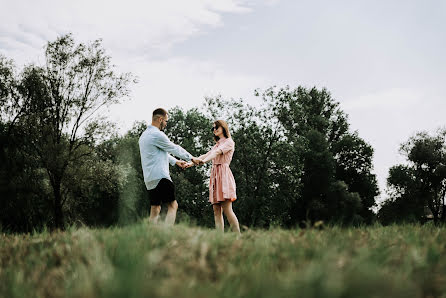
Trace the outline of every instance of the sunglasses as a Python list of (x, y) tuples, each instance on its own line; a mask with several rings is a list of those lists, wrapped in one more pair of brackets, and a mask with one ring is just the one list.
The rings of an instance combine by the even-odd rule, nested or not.
[(217, 130), (219, 127), (215, 126), (211, 128), (211, 131)]

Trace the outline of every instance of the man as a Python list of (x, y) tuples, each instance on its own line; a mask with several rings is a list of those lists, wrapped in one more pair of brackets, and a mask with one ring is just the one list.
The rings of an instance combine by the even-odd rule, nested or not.
[[(168, 120), (168, 114), (166, 110), (160, 108), (153, 111), (152, 122), (142, 134), (139, 139), (140, 154), (144, 178), (151, 206), (149, 222), (153, 223), (157, 223), (161, 209), (161, 203), (167, 203), (168, 211), (164, 222), (168, 225), (173, 225), (175, 221), (178, 205), (175, 196), (175, 189), (169, 173), (169, 163), (172, 165), (177, 165), (184, 169), (186, 164), (185, 160), (198, 163), (198, 160), (181, 147), (171, 142), (163, 131), (166, 128)], [(169, 154), (171, 154), (184, 160), (178, 160)]]

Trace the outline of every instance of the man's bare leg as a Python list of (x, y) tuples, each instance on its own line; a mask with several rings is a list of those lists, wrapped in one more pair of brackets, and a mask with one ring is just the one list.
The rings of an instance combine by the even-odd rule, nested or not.
[(218, 231), (224, 232), (224, 222), (223, 218), (222, 209), (221, 205), (218, 202), (217, 204), (213, 204), (215, 226)]
[(165, 222), (167, 226), (173, 226), (175, 222), (177, 210), (178, 208), (178, 204), (176, 200), (173, 201), (167, 204), (168, 210), (166, 215)]
[(158, 222), (159, 216), (161, 210), (161, 206), (160, 205), (158, 206), (151, 206), (150, 212), (149, 223), (157, 224), (156, 223)]
[(221, 203), (223, 211), (226, 216), (231, 227), (234, 232), (238, 232), (240, 235), (240, 229), (238, 220), (235, 214), (232, 209), (232, 202), (228, 200), (225, 200), (227, 201)]

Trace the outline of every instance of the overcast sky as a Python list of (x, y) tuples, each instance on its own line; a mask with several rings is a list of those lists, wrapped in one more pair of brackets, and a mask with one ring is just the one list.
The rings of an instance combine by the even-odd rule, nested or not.
[(137, 120), (148, 120), (152, 110), (160, 106), (170, 108), (177, 105), (186, 109), (201, 105), (205, 96), (221, 94), (225, 98), (243, 98), (255, 104), (254, 89), (285, 85), (327, 88), (349, 116), (350, 127), (375, 148), (374, 165), (383, 194), (389, 167), (403, 161), (398, 152), (399, 145), (419, 130), (433, 131), (445, 124), (446, 99), (446, 0), (357, 1), (238, 0), (114, 1), (60, 1), (50, 0), (42, 1), (0, 0), (0, 53), (14, 60), (19, 67), (31, 62), (43, 64), (42, 52), (46, 42), (71, 31), (76, 41), (83, 42), (101, 38), (108, 53), (120, 70), (132, 72), (139, 77), (139, 83), (133, 87), (132, 99), (110, 110), (110, 117), (125, 131)]

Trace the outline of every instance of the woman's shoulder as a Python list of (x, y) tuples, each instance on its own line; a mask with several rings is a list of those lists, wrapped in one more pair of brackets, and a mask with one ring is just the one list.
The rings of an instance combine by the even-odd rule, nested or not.
[(235, 144), (234, 140), (232, 138), (228, 138), (224, 141), (230, 143), (231, 144)]
[(222, 144), (229, 145), (234, 145), (235, 143), (232, 138), (228, 138), (220, 140), (217, 144), (219, 144), (224, 145)]

